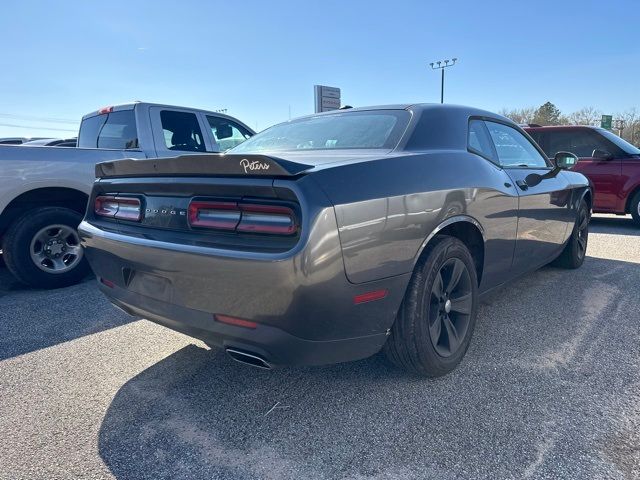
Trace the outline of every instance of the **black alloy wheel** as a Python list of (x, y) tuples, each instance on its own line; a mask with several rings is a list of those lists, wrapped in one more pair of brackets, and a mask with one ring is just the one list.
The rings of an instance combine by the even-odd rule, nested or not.
[(459, 258), (450, 258), (440, 268), (432, 287), (428, 313), (430, 339), (435, 350), (441, 357), (448, 357), (456, 353), (465, 337), (470, 321), (473, 303), (472, 298), (471, 277), (464, 263)]
[(441, 233), (430, 241), (417, 264), (383, 350), (388, 359), (396, 365), (410, 372), (433, 377), (443, 375), (453, 370), (460, 363), (468, 348), (476, 321), (478, 304), (478, 289), (477, 266), (469, 248), (459, 239)]

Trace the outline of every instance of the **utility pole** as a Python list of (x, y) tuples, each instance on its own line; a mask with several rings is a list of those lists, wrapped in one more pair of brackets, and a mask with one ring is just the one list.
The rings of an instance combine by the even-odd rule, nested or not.
[(444, 90), (445, 72), (445, 68), (453, 66), (457, 62), (458, 58), (454, 58), (450, 60), (448, 60), (433, 62), (429, 64), (433, 70), (441, 69), (441, 103), (444, 103)]

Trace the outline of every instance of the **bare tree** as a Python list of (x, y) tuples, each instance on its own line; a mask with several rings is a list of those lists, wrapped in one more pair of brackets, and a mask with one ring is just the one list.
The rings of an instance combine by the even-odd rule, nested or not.
[(505, 108), (501, 109), (500, 114), (514, 121), (515, 123), (522, 124), (532, 123), (536, 111), (536, 107), (524, 107), (526, 108), (513, 109), (509, 109)]
[(623, 121), (622, 138), (633, 144), (638, 145), (640, 142), (640, 118), (635, 107), (633, 107), (624, 112), (618, 113), (613, 118), (620, 119)]
[(580, 109), (572, 113), (568, 116), (568, 123), (576, 125), (599, 125), (602, 113), (597, 109), (591, 106)]

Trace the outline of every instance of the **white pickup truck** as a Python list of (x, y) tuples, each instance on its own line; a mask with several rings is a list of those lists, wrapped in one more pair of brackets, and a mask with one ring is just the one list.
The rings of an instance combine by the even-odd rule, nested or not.
[(86, 276), (89, 268), (80, 247), (76, 228), (82, 219), (93, 183), (96, 163), (115, 159), (169, 157), (190, 153), (220, 152), (237, 145), (256, 132), (235, 118), (220, 113), (165, 105), (138, 102), (129, 104), (103, 108), (82, 117), (77, 148), (43, 147), (26, 148), (18, 145), (0, 145), (0, 246), (6, 266), (19, 281), (38, 288), (56, 288), (76, 283)]

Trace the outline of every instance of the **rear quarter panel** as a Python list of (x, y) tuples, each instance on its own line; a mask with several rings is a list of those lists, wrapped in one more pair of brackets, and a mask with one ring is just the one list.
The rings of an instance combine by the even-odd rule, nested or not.
[(517, 193), (504, 172), (489, 162), (471, 153), (456, 151), (432, 151), (345, 165), (316, 172), (314, 176), (334, 204), (347, 277), (352, 283), (361, 283), (411, 272), (430, 234), (447, 219), (454, 216), (467, 216), (481, 225), (485, 239), (485, 265), (482, 285), (488, 288), (500, 282), (511, 266), (517, 226)]

